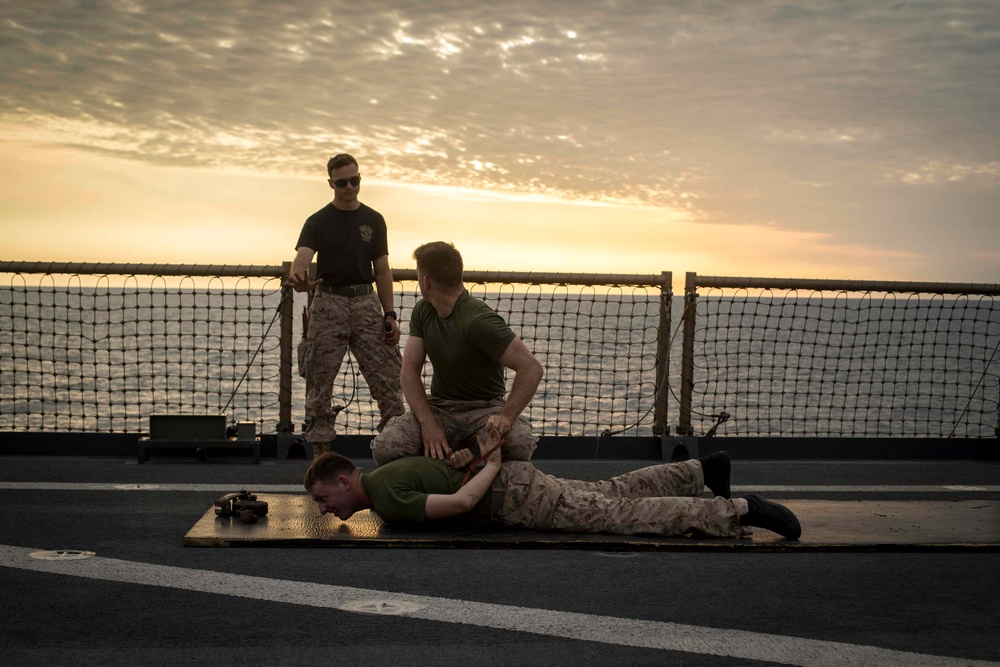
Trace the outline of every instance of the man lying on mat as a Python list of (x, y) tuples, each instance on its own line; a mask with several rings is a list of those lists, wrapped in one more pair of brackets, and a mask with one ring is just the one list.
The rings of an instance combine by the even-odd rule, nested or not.
[[(751, 534), (749, 527), (761, 527), (789, 539), (798, 539), (802, 531), (796, 517), (788, 508), (753, 495), (730, 500), (730, 457), (725, 451), (700, 459), (648, 467), (599, 482), (561, 479), (541, 472), (528, 462), (501, 460), (500, 449), (479, 439), (480, 451), (487, 452), (484, 466), (469, 478), (464, 468), (477, 463), (468, 448), (451, 454), (450, 462), (415, 455), (394, 460), (364, 474), (347, 458), (329, 451), (314, 461), (304, 476), (304, 485), (322, 514), (332, 513), (344, 521), (360, 510), (371, 509), (387, 523), (403, 523), (445, 528), (467, 528), (493, 525), (573, 532), (595, 532), (673, 536), (692, 532), (715, 537), (741, 537)], [(707, 486), (715, 498), (698, 497)]]

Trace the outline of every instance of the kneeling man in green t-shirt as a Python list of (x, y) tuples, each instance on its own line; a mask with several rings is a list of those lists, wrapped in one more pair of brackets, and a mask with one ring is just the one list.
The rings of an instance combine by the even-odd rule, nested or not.
[[(373, 457), (379, 466), (402, 457), (423, 456), (444, 460), (454, 452), (472, 446), (479, 432), (503, 440), (504, 460), (529, 461), (538, 441), (522, 413), (533, 397), (543, 376), (543, 366), (502, 318), (483, 301), (471, 296), (464, 286), (462, 257), (452, 243), (434, 242), (419, 246), (413, 254), (417, 264), (417, 277), (422, 298), (415, 306), (410, 319), (409, 336), (402, 356), (401, 385), (410, 411), (389, 421), (384, 429), (372, 442)], [(430, 397), (425, 392), (422, 371), (428, 357), (433, 367)], [(510, 394), (505, 397), (505, 367), (515, 372)]]

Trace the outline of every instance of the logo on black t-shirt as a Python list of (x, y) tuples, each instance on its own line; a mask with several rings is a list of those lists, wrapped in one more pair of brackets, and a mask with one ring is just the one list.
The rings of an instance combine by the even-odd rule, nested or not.
[(361, 236), (362, 240), (366, 242), (370, 242), (372, 238), (373, 234), (372, 228), (366, 225), (362, 225), (359, 229)]

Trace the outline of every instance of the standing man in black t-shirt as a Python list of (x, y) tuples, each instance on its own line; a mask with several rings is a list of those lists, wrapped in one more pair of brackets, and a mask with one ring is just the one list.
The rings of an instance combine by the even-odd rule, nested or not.
[[(380, 433), (389, 419), (404, 413), (400, 380), (401, 356), (398, 346), (400, 333), (394, 306), (393, 279), (388, 260), (387, 231), (383, 216), (358, 200), (361, 178), (357, 161), (351, 155), (339, 154), (329, 160), (327, 166), (330, 187), (334, 190), (334, 200), (306, 220), (298, 240), (289, 278), (285, 284), (299, 292), (315, 291), (309, 311), (308, 328), (299, 353), (300, 371), (307, 381), (305, 436), (312, 443), (314, 458), (328, 450), (336, 436), (335, 423), (339, 411), (331, 407), (333, 384), (347, 350), (351, 350), (379, 408), (380, 420), (377, 429)], [(316, 280), (309, 278), (309, 265), (318, 252)]]

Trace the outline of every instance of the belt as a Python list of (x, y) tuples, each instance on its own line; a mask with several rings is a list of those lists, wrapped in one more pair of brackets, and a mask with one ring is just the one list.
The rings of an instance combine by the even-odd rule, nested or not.
[(317, 288), (320, 291), (340, 296), (349, 297), (365, 296), (374, 292), (374, 288), (372, 283), (364, 284), (344, 286), (330, 286), (323, 284), (318, 285)]

